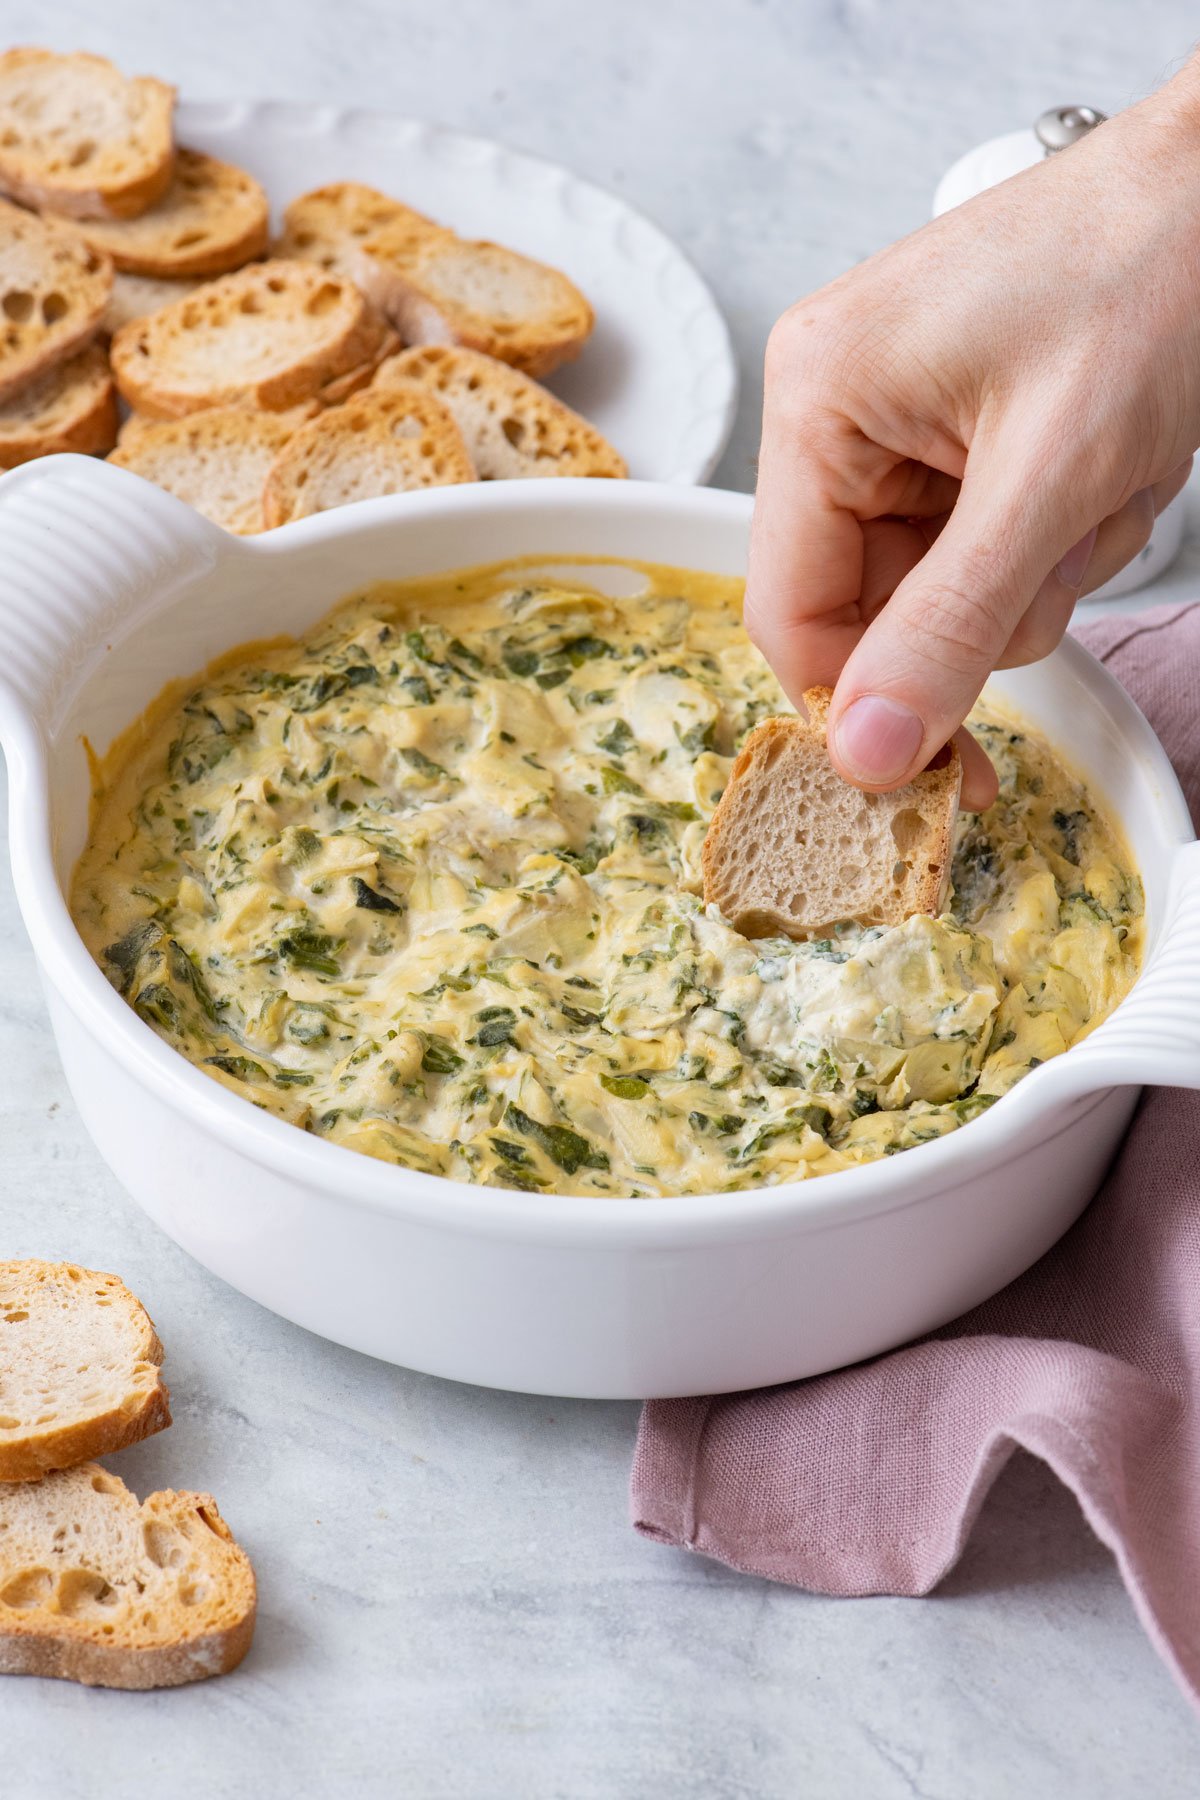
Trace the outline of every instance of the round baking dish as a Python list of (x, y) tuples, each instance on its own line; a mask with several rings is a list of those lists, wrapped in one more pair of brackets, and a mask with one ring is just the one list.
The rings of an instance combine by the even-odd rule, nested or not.
[(343, 1344), (417, 1369), (484, 1385), (583, 1397), (637, 1397), (739, 1389), (807, 1375), (873, 1355), (946, 1321), (1002, 1286), (1042, 1254), (1075, 1219), (1098, 1185), (1144, 1082), (1200, 1086), (1200, 854), (1174, 774), (1144, 718), (1103, 669), (1071, 641), (1038, 666), (997, 676), (993, 692), (1043, 730), (1121, 819), (1146, 887), (1148, 966), (1128, 998), (1083, 1044), (1040, 1068), (973, 1124), (900, 1156), (812, 1181), (714, 1196), (627, 1201), (561, 1197), (474, 1187), (383, 1164), (297, 1131), (212, 1082), (156, 1036), (113, 991), (76, 934), (63, 894), (86, 830), (89, 783), (84, 737), (100, 752), (165, 684), (242, 641), (302, 629), (356, 585), (519, 556), (624, 556), (734, 574), (744, 567), (751, 500), (729, 492), (566, 480), (452, 487), (345, 508), (253, 540), (235, 540), (141, 479), (86, 459), (64, 456), (29, 465), (0, 480), (4, 571), (0, 730), (9, 763), (13, 873), (69, 1083), (89, 1131), (118, 1178), (167, 1233), (222, 1278), (276, 1312)]

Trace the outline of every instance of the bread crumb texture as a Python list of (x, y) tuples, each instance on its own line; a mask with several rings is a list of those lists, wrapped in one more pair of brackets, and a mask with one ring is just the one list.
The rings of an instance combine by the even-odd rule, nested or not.
[(167, 1391), (161, 1380), (162, 1347), (144, 1307), (117, 1276), (69, 1264), (27, 1260), (0, 1263), (0, 1481), (23, 1481), (144, 1438), (170, 1423)]
[(256, 1596), (254, 1573), (209, 1494), (161, 1491), (141, 1503), (117, 1476), (92, 1461), (32, 1483), (0, 1490), (0, 1673), (57, 1676), (90, 1685), (135, 1689), (174, 1686), (226, 1672), (243, 1659), (253, 1636)]

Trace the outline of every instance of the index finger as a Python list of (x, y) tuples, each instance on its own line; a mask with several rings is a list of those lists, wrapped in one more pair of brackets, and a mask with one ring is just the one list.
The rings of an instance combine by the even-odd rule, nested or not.
[(750, 546), (744, 613), (747, 630), (794, 704), (800, 705), (804, 689), (816, 685), (833, 686), (860, 633), (859, 601), (863, 574), (863, 533), (857, 517), (825, 495), (822, 473), (811, 450), (788, 421), (780, 421), (768, 387)]

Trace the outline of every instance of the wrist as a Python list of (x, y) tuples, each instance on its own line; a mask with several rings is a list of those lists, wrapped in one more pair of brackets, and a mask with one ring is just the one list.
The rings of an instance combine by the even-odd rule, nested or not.
[(1132, 135), (1141, 136), (1147, 153), (1182, 168), (1192, 164), (1200, 168), (1200, 55), (1199, 51), (1162, 87), (1114, 120), (1114, 124), (1128, 125)]
[(1183, 66), (1146, 104), (1152, 107), (1161, 102), (1162, 117), (1182, 134), (1200, 143), (1200, 52), (1192, 55)]

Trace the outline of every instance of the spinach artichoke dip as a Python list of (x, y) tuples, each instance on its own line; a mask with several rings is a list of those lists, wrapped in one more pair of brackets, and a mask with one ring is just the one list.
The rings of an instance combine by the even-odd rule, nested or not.
[(881, 930), (848, 924), (824, 941), (746, 940), (698, 898), (703, 836), (745, 733), (788, 703), (740, 625), (740, 583), (656, 567), (636, 600), (619, 602), (586, 585), (585, 570), (550, 575), (509, 566), (431, 582), (376, 586), (344, 603), (299, 642), (247, 647), (161, 698), (100, 765), (90, 838), (73, 880), (73, 913), (91, 954), (140, 1017), (214, 1080), (306, 1131), (396, 1165), (501, 1187), (613, 1197), (715, 1192), (823, 1174), (911, 1147), (970, 1122), (1032, 1068), (1066, 1049), (1113, 1008), (1137, 974), (1142, 892), (1117, 835), (1043, 741), (987, 710), (972, 725), (1000, 771), (1001, 797), (985, 814), (961, 818), (948, 911)]

